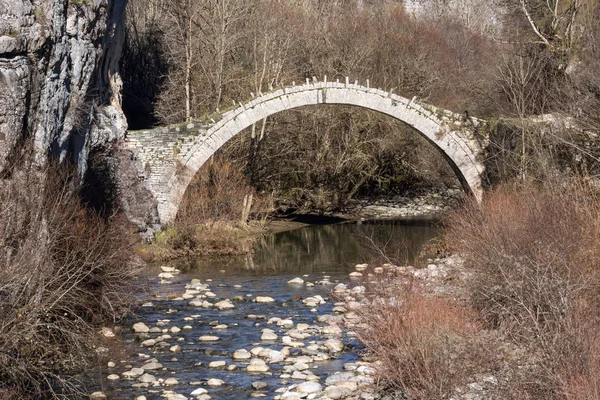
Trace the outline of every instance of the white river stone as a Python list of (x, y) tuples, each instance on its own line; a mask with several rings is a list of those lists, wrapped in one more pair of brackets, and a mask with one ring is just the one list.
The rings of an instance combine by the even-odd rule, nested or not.
[(249, 359), (252, 357), (251, 353), (244, 349), (239, 349), (234, 352), (232, 358), (236, 360), (244, 360)]
[(258, 296), (255, 298), (255, 302), (260, 303), (271, 303), (275, 301), (272, 297), (266, 296)]
[(303, 382), (296, 387), (296, 391), (302, 393), (317, 393), (322, 391), (322, 387), (319, 383), (315, 382)]
[(199, 337), (199, 341), (203, 341), (207, 342), (214, 341), (218, 341), (219, 339), (219, 337), (210, 335), (204, 335)]
[(132, 328), (135, 333), (148, 333), (150, 329), (149, 328), (147, 325), (142, 322), (137, 322), (139, 323), (134, 324)]

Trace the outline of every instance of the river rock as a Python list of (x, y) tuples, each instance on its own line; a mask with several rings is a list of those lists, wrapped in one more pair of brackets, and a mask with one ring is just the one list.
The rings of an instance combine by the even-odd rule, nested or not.
[(286, 392), (280, 395), (279, 397), (280, 399), (291, 400), (298, 400), (308, 396), (305, 394), (293, 392)]
[(142, 322), (137, 322), (139, 323), (134, 324), (132, 328), (135, 333), (148, 333), (150, 329), (149, 328), (147, 325)]
[(308, 364), (301, 362), (295, 362), (297, 363), (293, 364), (293, 368), (297, 371), (302, 371), (306, 370), (310, 368)]
[(343, 331), (342, 330), (339, 326), (335, 325), (328, 325), (324, 327), (322, 331), (324, 335), (341, 335)]
[(343, 350), (344, 346), (343, 342), (341, 340), (337, 339), (327, 339), (329, 340), (325, 341), (324, 346), (332, 352), (340, 352)]
[(294, 324), (293, 320), (289, 319), (282, 319), (278, 321), (277, 322), (277, 326), (286, 328), (287, 329), (293, 328)]
[(214, 341), (218, 341), (219, 339), (219, 337), (210, 335), (204, 335), (199, 337), (199, 341), (208, 342)]
[(237, 350), (233, 353), (232, 358), (235, 360), (244, 360), (249, 359), (252, 357), (251, 353), (244, 349), (241, 349)]
[(297, 323), (296, 329), (299, 331), (305, 331), (309, 329), (311, 327), (307, 324), (303, 323), (299, 323), (298, 325)]
[(231, 303), (232, 302), (228, 299), (216, 303), (215, 305), (214, 303), (214, 307), (220, 310), (230, 309), (235, 308), (235, 305)]
[(134, 378), (144, 374), (144, 370), (141, 368), (133, 368), (129, 371), (123, 372), (121, 375), (127, 378)]
[(307, 375), (299, 371), (293, 371), (291, 378), (295, 380), (305, 380), (307, 379)]
[(260, 347), (255, 347), (250, 350), (250, 353), (254, 356), (258, 356), (261, 352), (265, 350), (264, 348), (259, 346)]
[(221, 368), (226, 366), (226, 362), (223, 360), (216, 360), (218, 361), (213, 361), (209, 363), (208, 367), (211, 368)]
[(262, 342), (263, 341), (274, 341), (278, 339), (278, 336), (270, 329), (263, 329), (261, 337)]
[(268, 366), (263, 359), (253, 358), (250, 362), (247, 368), (246, 368), (248, 372), (265, 372), (269, 371), (269, 367)]
[(119, 375), (113, 374), (111, 374), (107, 376), (107, 379), (110, 380), (116, 380), (120, 379)]
[(367, 269), (368, 268), (368, 264), (357, 264), (355, 267), (356, 270), (358, 271), (362, 271)]
[(362, 365), (358, 367), (357, 368), (357, 372), (358, 372), (364, 375), (374, 375), (376, 372), (375, 368), (366, 365)]
[(339, 292), (343, 292), (347, 290), (347, 285), (342, 283), (338, 283), (334, 288), (333, 291), (339, 293)]
[(328, 399), (335, 400), (342, 399), (348, 396), (352, 393), (351, 391), (345, 388), (341, 388), (336, 386), (331, 386), (326, 388), (323, 394)]
[(257, 390), (261, 390), (266, 388), (268, 386), (266, 382), (258, 381), (254, 382), (252, 384), (253, 389)]
[(363, 276), (364, 275), (360, 272), (355, 271), (355, 272), (350, 273), (349, 276), (352, 278), (359, 278)]
[(210, 308), (214, 305), (213, 304), (205, 300), (200, 300), (196, 299), (198, 300), (193, 300), (188, 303), (190, 306), (195, 307)]
[(145, 370), (155, 370), (162, 369), (163, 367), (163, 365), (157, 362), (150, 362), (145, 364), (144, 364), (141, 368)]
[(322, 391), (322, 387), (319, 383), (315, 382), (304, 382), (296, 386), (296, 391), (302, 393), (317, 393)]
[(336, 383), (336, 386), (341, 388), (345, 388), (352, 392), (357, 390), (358, 388), (358, 383), (354, 381), (340, 381)]
[(164, 385), (169, 386), (174, 386), (179, 384), (178, 380), (175, 378), (167, 378), (163, 383)]
[(203, 395), (208, 393), (209, 392), (205, 389), (203, 388), (200, 388), (196, 389), (189, 394), (192, 396), (198, 396)]
[(168, 400), (188, 400), (187, 397), (181, 394), (175, 393), (167, 393), (162, 397), (164, 397)]
[(115, 334), (112, 329), (111, 329), (107, 327), (102, 327), (100, 333), (105, 337), (110, 338), (115, 337)]
[(267, 358), (268, 358), (269, 363), (276, 363), (284, 361), (285, 358), (284, 353), (283, 355), (281, 351), (272, 350), (268, 350)]
[(364, 294), (366, 291), (366, 287), (364, 286), (356, 286), (352, 288), (351, 293), (356, 295), (357, 294)]
[(293, 338), (294, 339), (303, 340), (311, 336), (311, 334), (305, 332), (301, 332), (297, 330), (291, 330), (287, 332), (287, 335)]
[(336, 385), (339, 382), (351, 380), (355, 378), (355, 373), (348, 371), (346, 372), (337, 372), (332, 375), (331, 375), (326, 379), (325, 384), (328, 386)]
[(255, 302), (258, 303), (271, 303), (275, 301), (272, 297), (266, 296), (258, 296), (255, 298)]
[(97, 391), (99, 392), (93, 392), (90, 396), (91, 399), (106, 399), (107, 397), (103, 392)]
[(293, 279), (289, 281), (288, 280), (288, 284), (303, 284), (304, 282), (303, 278), (297, 277)]
[(208, 386), (222, 386), (224, 383), (224, 381), (220, 379), (214, 378), (212, 378), (208, 380), (207, 383)]
[(139, 377), (138, 380), (143, 383), (152, 383), (156, 381), (157, 380), (156, 377), (150, 374), (146, 373), (145, 373)]
[(181, 346), (177, 345), (174, 345), (169, 348), (170, 352), (176, 353), (181, 352), (182, 349)]

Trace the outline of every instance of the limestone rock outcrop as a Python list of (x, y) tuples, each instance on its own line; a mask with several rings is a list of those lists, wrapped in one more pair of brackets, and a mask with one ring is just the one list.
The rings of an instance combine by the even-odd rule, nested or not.
[[(132, 210), (130, 204), (142, 204), (143, 212), (133, 210), (135, 222), (142, 227), (153, 222), (153, 204), (136, 169), (130, 166), (132, 156), (119, 145), (125, 137), (128, 125), (121, 107), (121, 80), (118, 70), (124, 34), (126, 0), (0, 0), (0, 176), (11, 168), (19, 158), (26, 157), (36, 165), (44, 166), (50, 158), (62, 161), (68, 160), (77, 166), (80, 178), (87, 180), (86, 172), (94, 167), (92, 163), (100, 163), (91, 174), (104, 185), (111, 187), (108, 197), (127, 213)], [(25, 153), (21, 151), (28, 142), (30, 151)], [(108, 174), (98, 177), (98, 171)]]
[(86, 167), (88, 154), (99, 147), (106, 148), (124, 136), (127, 126), (120, 104), (120, 78), (118, 74), (118, 64), (123, 36), (126, 0), (0, 0), (0, 171), (5, 169), (18, 144), (26, 138), (32, 139), (35, 161), (43, 165), (51, 154), (63, 160), (68, 157), (77, 164), (83, 176)]

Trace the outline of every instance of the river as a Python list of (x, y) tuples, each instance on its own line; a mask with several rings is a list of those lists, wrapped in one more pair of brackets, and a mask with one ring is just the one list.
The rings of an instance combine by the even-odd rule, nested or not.
[[(131, 329), (124, 329), (123, 339), (134, 355), (121, 360), (111, 360), (116, 365), (105, 370), (112, 378), (104, 381), (104, 389), (109, 398), (139, 399), (169, 398), (173, 399), (194, 398), (237, 399), (253, 397), (273, 398), (281, 394), (282, 388), (305, 381), (316, 381), (323, 385), (329, 375), (349, 368), (359, 360), (360, 346), (351, 331), (332, 335), (322, 328), (326, 317), (334, 315), (335, 302), (330, 291), (339, 283), (351, 283), (350, 273), (361, 263), (376, 265), (389, 261), (383, 254), (400, 264), (414, 263), (424, 245), (440, 234), (440, 229), (426, 221), (367, 224), (315, 225), (300, 229), (263, 236), (257, 246), (254, 254), (241, 257), (183, 259), (166, 264), (148, 266), (142, 282), (148, 289), (140, 300), (141, 306), (131, 324), (142, 322), (151, 331), (134, 333)], [(248, 359), (232, 359), (232, 354), (238, 349), (255, 350), (257, 359), (264, 359), (269, 350), (281, 351), (286, 346), (290, 352), (286, 361), (267, 363), (268, 372), (254, 373), (247, 372)], [(343, 342), (344, 349), (323, 354), (323, 341), (333, 337)], [(260, 340), (264, 329), (269, 329), (275, 340)], [(221, 310), (213, 305), (226, 299), (232, 301)], [(171, 268), (181, 271), (171, 277), (163, 272)], [(260, 296), (272, 298), (273, 302), (257, 302)], [(291, 284), (287, 282), (299, 277), (305, 283)], [(321, 296), (325, 302), (310, 303), (316, 296)], [(294, 368), (300, 362), (309, 368)], [(258, 356), (259, 348), (268, 349)], [(223, 361), (225, 365), (219, 365), (214, 361)], [(290, 321), (281, 323), (277, 318)]]

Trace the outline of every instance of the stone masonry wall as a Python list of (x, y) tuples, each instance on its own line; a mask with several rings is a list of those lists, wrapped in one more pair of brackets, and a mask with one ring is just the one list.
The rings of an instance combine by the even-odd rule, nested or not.
[(301, 106), (320, 104), (342, 104), (353, 105), (381, 112), (404, 122), (413, 127), (441, 150), (447, 157), (461, 179), (466, 190), (472, 193), (479, 199), (481, 195), (481, 177), (484, 171), (483, 158), (487, 138), (478, 132), (482, 122), (472, 118), (465, 119), (460, 115), (420, 103), (414, 99), (410, 100), (386, 91), (350, 83), (348, 78), (345, 83), (307, 81), (305, 85), (284, 88), (240, 104), (238, 108), (224, 113), (210, 120), (175, 126), (132, 132), (128, 132), (126, 146), (133, 151), (141, 175), (146, 181), (147, 187), (157, 200), (159, 217), (162, 223), (170, 222), (175, 217), (179, 204), (190, 181), (204, 162), (228, 140), (249, 126), (272, 114)]

